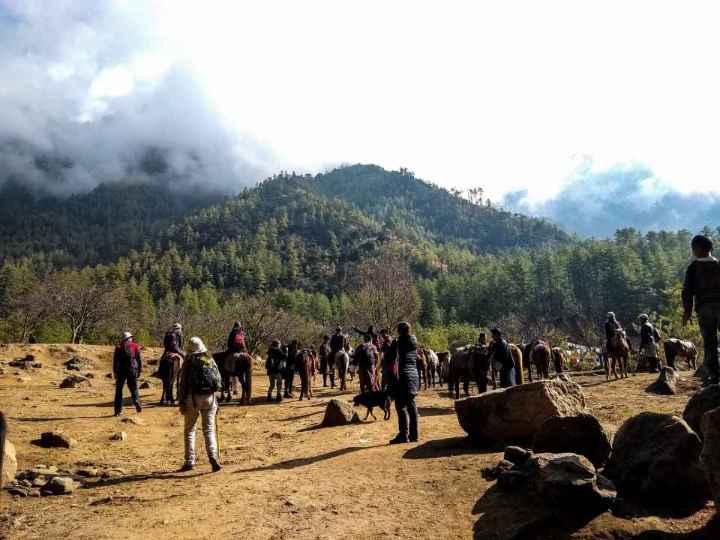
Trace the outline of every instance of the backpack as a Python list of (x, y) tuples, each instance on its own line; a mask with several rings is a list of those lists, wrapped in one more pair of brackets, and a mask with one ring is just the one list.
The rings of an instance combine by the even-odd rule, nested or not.
[(198, 394), (210, 394), (220, 390), (222, 385), (220, 375), (217, 367), (213, 359), (207, 356), (194, 356), (191, 361), (189, 377), (189, 386), (192, 392)]

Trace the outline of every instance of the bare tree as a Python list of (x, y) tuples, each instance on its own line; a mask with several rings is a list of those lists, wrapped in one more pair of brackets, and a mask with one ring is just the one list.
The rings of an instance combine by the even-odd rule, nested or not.
[(89, 335), (95, 332), (109, 329), (113, 323), (119, 326), (122, 324), (127, 325), (129, 320), (128, 300), (125, 291), (96, 273), (91, 268), (79, 272), (67, 270), (53, 274), (49, 277), (46, 288), (50, 303), (51, 312), (63, 321), (70, 331), (72, 343), (80, 343)]
[(365, 325), (371, 324), (385, 328), (392, 328), (401, 321), (414, 322), (418, 315), (421, 305), (420, 298), (407, 262), (398, 252), (385, 255), (381, 258), (371, 260), (361, 264), (355, 277), (355, 292), (351, 295), (352, 303), (352, 316), (356, 324)]

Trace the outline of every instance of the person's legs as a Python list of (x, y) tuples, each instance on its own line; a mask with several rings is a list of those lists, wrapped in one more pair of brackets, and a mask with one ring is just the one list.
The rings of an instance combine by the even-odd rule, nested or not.
[(217, 462), (218, 458), (218, 446), (216, 428), (216, 419), (218, 408), (218, 403), (213, 394), (207, 398), (204, 398), (202, 409), (201, 408), (203, 432), (206, 450), (209, 460), (214, 470), (219, 470), (219, 466)]
[(406, 407), (409, 420), (409, 430), (408, 435), (411, 442), (418, 442), (418, 413), (417, 406), (415, 401), (416, 395), (414, 394), (409, 394), (407, 401), (407, 407)]
[(720, 325), (720, 305), (710, 304), (703, 304), (698, 310), (698, 321), (703, 339), (704, 349), (704, 365), (710, 378), (717, 382), (718, 375), (720, 375), (720, 366), (718, 356), (718, 328)]
[(395, 397), (395, 404), (398, 417), (398, 434), (394, 440), (397, 442), (407, 442), (408, 438), (408, 432), (409, 428), (408, 423), (408, 400), (405, 392), (400, 392)]
[(130, 373), (127, 377), (127, 382), (128, 388), (131, 394), (132, 401), (135, 407), (137, 412), (141, 412), (142, 409), (139, 397), (139, 394), (137, 382), (137, 377), (134, 373)]
[(116, 376), (115, 387), (114, 410), (114, 414), (117, 415), (121, 414), (123, 406), (123, 398), (122, 394), (125, 383), (126, 377), (124, 374), (118, 373)]
[(199, 414), (197, 409), (195, 409), (190, 398), (188, 401), (188, 406), (184, 415), (184, 434), (185, 456), (185, 467), (191, 467), (195, 466), (196, 456), (195, 446), (196, 442), (196, 422)]
[(268, 375), (268, 384), (267, 401), (271, 401), (272, 397), (272, 393), (275, 385), (275, 377), (272, 375)]

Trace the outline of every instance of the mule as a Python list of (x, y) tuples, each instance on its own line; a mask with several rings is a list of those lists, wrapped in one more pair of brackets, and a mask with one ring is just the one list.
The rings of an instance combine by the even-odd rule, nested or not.
[(671, 338), (664, 340), (663, 345), (667, 365), (675, 369), (676, 369), (675, 360), (678, 358), (685, 358), (688, 365), (693, 370), (697, 368), (696, 364), (697, 352), (696, 346), (691, 341), (676, 339), (678, 338)]
[(175, 404), (175, 399), (173, 392), (173, 388), (179, 384), (179, 375), (183, 362), (183, 357), (175, 353), (164, 353), (160, 361), (159, 371), (162, 382), (163, 388), (160, 404)]

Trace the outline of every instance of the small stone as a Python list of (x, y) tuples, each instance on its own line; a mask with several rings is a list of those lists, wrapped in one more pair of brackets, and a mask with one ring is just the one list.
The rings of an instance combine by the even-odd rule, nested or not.
[(358, 422), (359, 418), (353, 407), (350, 403), (337, 399), (331, 399), (327, 405), (324, 417), (321, 426), (326, 427), (340, 426)]
[(32, 486), (35, 487), (39, 488), (43, 487), (47, 484), (48, 480), (45, 476), (40, 476), (39, 474), (32, 482)]
[(119, 432), (112, 435), (111, 440), (118, 441), (126, 441), (128, 438), (128, 434), (125, 432)]
[(82, 376), (78, 375), (70, 375), (64, 379), (60, 384), (60, 388), (69, 388), (88, 387), (92, 386), (91, 382), (86, 378)]
[(138, 417), (126, 417), (122, 419), (123, 423), (141, 426), (145, 426), (145, 421)]
[(76, 489), (76, 485), (72, 478), (66, 477), (53, 477), (43, 489), (43, 494), (58, 495), (72, 494)]
[(90, 478), (94, 478), (100, 476), (100, 472), (99, 469), (92, 467), (81, 468), (76, 470), (75, 475)]

